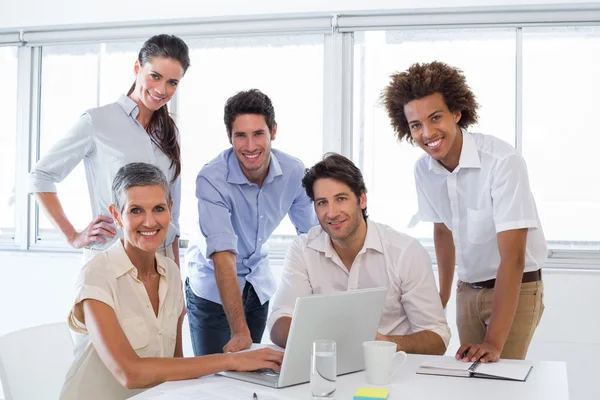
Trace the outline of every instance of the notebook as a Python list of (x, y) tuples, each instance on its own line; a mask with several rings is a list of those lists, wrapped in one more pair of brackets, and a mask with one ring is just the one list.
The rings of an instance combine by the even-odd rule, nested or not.
[(448, 357), (444, 357), (444, 359), (438, 360), (425, 361), (418, 367), (417, 374), (424, 374), (450, 376), (484, 378), (508, 380), (519, 381), (525, 382), (533, 366), (525, 362), (520, 362), (516, 363), (508, 361), (501, 360), (495, 363), (482, 363), (479, 361), (472, 363), (468, 363)]

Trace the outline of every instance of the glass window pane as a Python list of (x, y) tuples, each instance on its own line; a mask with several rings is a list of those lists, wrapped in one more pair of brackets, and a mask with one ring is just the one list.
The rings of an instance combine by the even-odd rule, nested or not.
[(523, 154), (527, 162), (531, 184), (538, 207), (546, 238), (551, 248), (600, 248), (600, 236), (597, 229), (600, 224), (600, 170), (593, 161), (596, 157), (600, 141), (595, 120), (598, 105), (597, 94), (600, 90), (600, 78), (597, 73), (600, 62), (600, 27), (563, 27), (557, 28), (523, 29)]
[(462, 30), (427, 30), (378, 32), (367, 32), (357, 35), (355, 43), (354, 114), (354, 158), (362, 168), (368, 191), (368, 213), (374, 220), (388, 224), (399, 230), (427, 241), (432, 239), (432, 224), (418, 222), (417, 215), (418, 210), (413, 171), (416, 160), (424, 154), (422, 150), (407, 143), (397, 143), (384, 108), (379, 103), (380, 93), (389, 82), (390, 75), (398, 71), (403, 71), (416, 62), (442, 61), (463, 70), (480, 106), (478, 124), (471, 127), (471, 131), (494, 135), (514, 145), (515, 129), (515, 73), (516, 35), (513, 29), (466, 29)]
[(115, 43), (103, 44), (101, 47), (100, 66), (99, 105), (105, 105), (117, 101), (120, 95), (125, 95), (135, 80), (134, 70), (134, 66), (137, 59), (139, 49), (143, 46), (143, 42), (128, 42), (126, 43)]
[[(85, 111), (98, 105), (98, 56), (100, 49), (100, 45), (79, 45), (75, 46), (47, 46), (43, 48), (42, 55), (40, 145), (40, 155), (43, 156), (59, 139), (63, 137)], [(63, 182), (57, 184), (57, 192), (67, 216), (76, 229), (82, 229), (90, 222), (92, 217), (83, 163), (80, 163)], [(49, 232), (55, 232), (55, 229), (41, 210), (39, 216), (39, 235)]]
[(15, 224), (15, 196), (16, 138), (17, 130), (16, 126), (17, 120), (17, 76), (18, 72), (17, 59), (17, 47), (0, 47), (0, 87), (2, 87), (4, 95), (0, 99), (0, 119), (3, 123), (3, 129), (0, 130), (0, 169), (2, 176), (0, 188), (0, 203), (2, 206), (2, 211), (0, 214), (0, 236), (5, 235), (12, 235)]
[[(79, 117), (88, 109), (114, 102), (122, 94), (126, 94), (135, 79), (133, 69), (141, 43), (121, 43), (63, 46), (44, 46), (42, 54), (40, 150), (41, 157), (71, 128)], [(86, 178), (83, 163), (80, 163), (63, 182), (57, 184), (58, 195), (69, 219), (77, 229), (81, 229), (89, 223), (92, 217)], [(42, 236), (45, 232), (55, 232), (54, 228), (44, 214), (40, 211), (39, 228)]]
[[(272, 146), (299, 158), (308, 166), (317, 162), (322, 156), (323, 118), (322, 114), (324, 41), (322, 35), (316, 36), (307, 36), (201, 40), (188, 42), (191, 50), (191, 65), (178, 90), (178, 124), (182, 137), (182, 189), (183, 195), (181, 215), (186, 217), (181, 219), (182, 235), (187, 236), (195, 231), (197, 223), (197, 201), (195, 195), (195, 178), (201, 167), (230, 146), (223, 120), (223, 108), (227, 99), (240, 90), (258, 88), (270, 97), (274, 105), (278, 127), (277, 137)], [(296, 235), (293, 226), (286, 218), (274, 234)]]

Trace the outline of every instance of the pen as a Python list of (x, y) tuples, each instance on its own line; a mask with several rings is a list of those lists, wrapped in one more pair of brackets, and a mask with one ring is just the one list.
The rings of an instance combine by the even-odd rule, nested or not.
[(258, 400), (258, 397), (256, 393), (253, 393), (253, 395), (252, 399), (254, 400)]

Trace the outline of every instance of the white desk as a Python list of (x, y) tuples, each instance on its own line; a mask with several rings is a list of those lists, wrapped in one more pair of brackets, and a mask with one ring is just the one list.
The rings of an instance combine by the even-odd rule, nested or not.
[[(515, 382), (489, 379), (436, 376), (416, 374), (417, 367), (423, 360), (435, 358), (435, 356), (409, 355), (408, 359), (395, 376), (391, 384), (387, 386), (390, 390), (388, 400), (409, 400), (413, 399), (426, 400), (430, 399), (459, 400), (484, 398), (487, 400), (569, 400), (566, 364), (562, 362), (535, 362), (526, 382)], [(308, 384), (299, 385), (282, 389), (273, 389), (219, 376), (209, 376), (204, 378), (182, 381), (164, 383), (132, 398), (136, 400), (148, 399), (169, 400), (168, 392), (209, 383), (224, 383), (248, 391), (247, 400), (251, 400), (253, 391), (265, 392), (291, 399), (312, 400)], [(337, 381), (336, 400), (351, 400), (357, 388), (372, 386), (367, 384), (363, 371), (338, 377)]]

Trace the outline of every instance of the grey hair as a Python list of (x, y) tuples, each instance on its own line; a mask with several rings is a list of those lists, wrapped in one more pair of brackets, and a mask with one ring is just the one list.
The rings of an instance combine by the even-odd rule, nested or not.
[(156, 166), (150, 164), (139, 162), (126, 164), (119, 169), (113, 181), (112, 188), (112, 202), (117, 210), (122, 213), (124, 205), (124, 195), (129, 188), (139, 186), (160, 186), (165, 192), (167, 199), (167, 203), (171, 203), (171, 198), (169, 184), (163, 172)]

